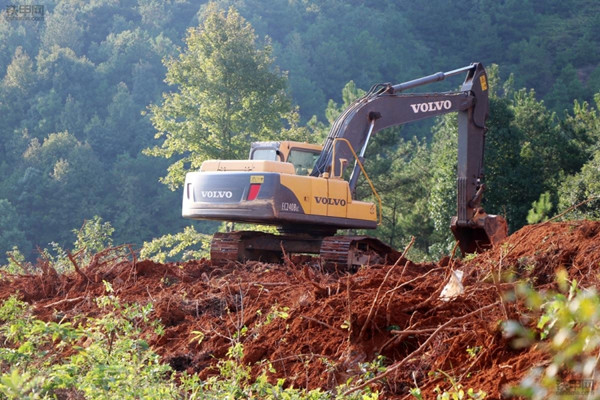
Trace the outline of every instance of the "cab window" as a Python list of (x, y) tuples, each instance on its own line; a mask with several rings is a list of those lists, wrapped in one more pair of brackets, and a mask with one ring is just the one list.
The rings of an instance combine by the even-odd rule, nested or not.
[(304, 149), (299, 149), (291, 148), (287, 161), (288, 162), (294, 164), (296, 175), (308, 175), (312, 170), (316, 161), (320, 154), (320, 152), (316, 151), (312, 151)]
[(268, 148), (256, 148), (252, 150), (250, 157), (251, 160), (270, 161), (282, 161), (281, 153), (277, 149), (273, 148)]

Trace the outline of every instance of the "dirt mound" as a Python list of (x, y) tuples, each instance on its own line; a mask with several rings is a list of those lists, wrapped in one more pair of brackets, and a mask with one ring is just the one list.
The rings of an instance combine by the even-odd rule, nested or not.
[[(297, 387), (330, 388), (363, 371), (366, 363), (381, 355), (387, 368), (386, 379), (375, 382), (385, 398), (403, 398), (417, 383), (426, 398), (432, 398), (435, 386), (450, 389), (449, 376), (468, 388), (482, 389), (492, 398), (498, 398), (505, 384), (518, 382), (532, 365), (545, 362), (543, 355), (534, 349), (514, 350), (498, 329), (500, 321), (519, 317), (517, 305), (502, 300), (501, 293), (510, 288), (511, 283), (502, 283), (501, 274), (508, 269), (541, 285), (549, 285), (557, 268), (564, 268), (582, 283), (597, 284), (596, 270), (600, 261), (600, 222), (549, 223), (526, 227), (511, 236), (499, 247), (464, 263), (447, 257), (434, 264), (416, 264), (401, 258), (395, 265), (377, 265), (362, 269), (352, 275), (326, 274), (304, 263), (288, 261), (285, 266), (252, 262), (218, 267), (205, 260), (162, 264), (134, 259), (91, 264), (69, 275), (59, 275), (42, 262), (42, 274), (9, 277), (0, 282), (0, 298), (4, 299), (18, 291), (21, 298), (34, 305), (37, 315), (44, 319), (72, 318), (78, 315), (96, 316), (101, 312), (93, 299), (105, 294), (108, 282), (122, 302), (153, 303), (154, 316), (162, 321), (166, 331), (163, 336), (152, 335), (151, 345), (174, 369), (207, 376), (215, 373), (216, 360), (225, 356), (235, 337), (239, 337), (244, 346), (244, 359), (257, 374), (267, 359), (277, 371), (273, 377), (286, 377), (286, 382)], [(440, 294), (456, 268), (464, 272), (464, 293), (451, 301), (441, 301)], [(203, 340), (199, 343), (197, 331), (204, 334)]]
[(596, 285), (599, 279), (598, 270), (600, 266), (600, 223), (593, 221), (567, 221), (569, 222), (547, 223), (526, 226), (512, 235), (501, 245), (492, 250), (477, 257), (472, 263), (485, 272), (485, 267), (513, 271), (518, 277), (531, 279), (537, 286), (553, 283), (557, 269), (565, 269), (571, 278), (583, 283), (588, 286)]

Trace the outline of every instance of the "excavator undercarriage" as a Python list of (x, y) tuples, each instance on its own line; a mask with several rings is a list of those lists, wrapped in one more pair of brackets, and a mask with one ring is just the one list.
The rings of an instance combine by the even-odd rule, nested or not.
[(397, 251), (378, 240), (367, 236), (332, 236), (322, 237), (305, 234), (285, 234), (281, 235), (252, 231), (238, 231), (226, 233), (215, 233), (211, 245), (211, 260), (218, 264), (225, 264), (231, 261), (242, 261), (255, 260), (265, 262), (280, 262), (285, 255), (301, 253), (320, 254), (320, 266), (328, 272), (341, 271), (355, 271), (361, 266), (387, 263), (396, 261), (400, 255)]

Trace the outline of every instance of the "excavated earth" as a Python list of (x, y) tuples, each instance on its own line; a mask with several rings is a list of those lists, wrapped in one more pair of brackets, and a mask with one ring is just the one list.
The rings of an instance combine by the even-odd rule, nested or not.
[[(150, 344), (159, 355), (176, 370), (199, 374), (202, 379), (215, 373), (216, 360), (223, 359), (236, 336), (244, 345), (244, 361), (258, 375), (268, 359), (277, 372), (270, 375), (274, 378), (285, 377), (288, 384), (300, 387), (329, 389), (362, 371), (365, 363), (381, 355), (390, 373), (373, 384), (385, 398), (412, 398), (407, 391), (418, 384), (425, 398), (435, 398), (434, 388), (450, 389), (449, 376), (465, 387), (484, 390), (490, 399), (500, 398), (506, 385), (517, 383), (531, 367), (546, 364), (547, 356), (535, 346), (516, 350), (501, 332), (500, 323), (508, 319), (522, 320), (527, 312), (520, 303), (506, 300), (503, 294), (512, 290), (515, 279), (525, 279), (539, 288), (552, 288), (556, 270), (563, 267), (584, 286), (596, 286), (600, 277), (600, 222), (574, 221), (526, 226), (494, 249), (467, 261), (445, 258), (436, 263), (415, 263), (401, 258), (393, 265), (376, 265), (362, 268), (356, 274), (330, 274), (320, 271), (316, 260), (288, 259), (281, 265), (253, 262), (215, 266), (208, 260), (161, 264), (132, 257), (113, 261), (94, 258), (89, 265), (69, 274), (59, 275), (44, 262), (40, 262), (41, 273), (5, 277), (0, 283), (0, 300), (15, 295), (33, 305), (37, 316), (45, 320), (71, 319), (76, 316), (99, 316), (101, 312), (94, 299), (106, 294), (106, 280), (122, 302), (153, 303), (153, 317), (160, 319), (166, 330), (161, 337), (149, 331)], [(439, 296), (454, 270), (464, 271), (464, 293), (449, 301), (442, 301)], [(205, 335), (199, 344), (198, 331)]]

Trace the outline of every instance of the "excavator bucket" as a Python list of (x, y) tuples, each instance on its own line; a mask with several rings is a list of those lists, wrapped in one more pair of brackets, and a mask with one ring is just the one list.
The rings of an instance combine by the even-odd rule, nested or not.
[(488, 215), (480, 209), (480, 212), (475, 215), (472, 220), (465, 224), (459, 224), (457, 217), (452, 217), (451, 229), (463, 254), (474, 253), (480, 253), (493, 247), (502, 241), (507, 235), (508, 228), (506, 220), (502, 216), (492, 215)]

